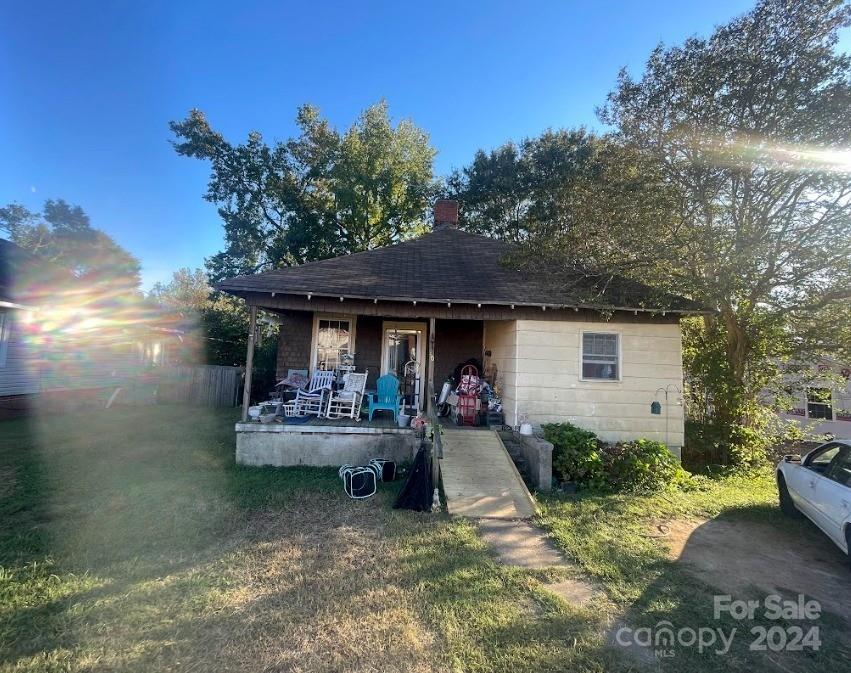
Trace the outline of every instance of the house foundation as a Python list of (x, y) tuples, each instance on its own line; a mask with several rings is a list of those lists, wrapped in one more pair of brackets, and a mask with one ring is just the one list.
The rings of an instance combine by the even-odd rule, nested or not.
[(236, 462), (241, 465), (262, 466), (327, 466), (338, 467), (344, 464), (366, 464), (371, 458), (384, 458), (400, 463), (412, 461), (419, 442), (411, 428), (371, 427), (366, 425), (348, 426), (264, 424), (248, 422), (236, 424)]

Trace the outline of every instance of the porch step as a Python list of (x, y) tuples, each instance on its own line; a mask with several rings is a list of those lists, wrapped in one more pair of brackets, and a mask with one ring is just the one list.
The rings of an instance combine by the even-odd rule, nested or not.
[(535, 503), (498, 434), (492, 430), (455, 429), (445, 428), (443, 435), (443, 448), (444, 456), (441, 462), (441, 475), (449, 513), (478, 518), (517, 519), (532, 517), (535, 512)]

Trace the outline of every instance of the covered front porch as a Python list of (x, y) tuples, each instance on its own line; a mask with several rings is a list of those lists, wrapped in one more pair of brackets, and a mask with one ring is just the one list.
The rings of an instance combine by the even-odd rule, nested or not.
[[(279, 381), (297, 371), (309, 378), (315, 371), (367, 372), (366, 393), (374, 392), (379, 376), (392, 373), (399, 379), (402, 402), (399, 410), (410, 416), (434, 413), (434, 393), (465, 362), (474, 361), (483, 376), (485, 321), (449, 308), (398, 302), (333, 301), (328, 298), (265, 294), (246, 297), (251, 313), (250, 342), (255, 332), (259, 312), (272, 317), (279, 325), (276, 372)], [(253, 465), (326, 465), (357, 464), (378, 457), (404, 462), (412, 459), (420, 441), (409, 425), (400, 426), (397, 416), (383, 409), (371, 420), (367, 418), (368, 403), (363, 404), (359, 418), (330, 419), (321, 415), (298, 419), (282, 418), (263, 424), (247, 420), (248, 406), (265, 400), (250, 397), (253, 344), (249, 343), (248, 360), (242, 422), (236, 424), (238, 463)]]

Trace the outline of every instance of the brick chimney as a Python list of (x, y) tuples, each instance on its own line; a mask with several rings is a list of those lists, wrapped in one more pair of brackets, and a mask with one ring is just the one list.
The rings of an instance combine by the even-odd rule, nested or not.
[(459, 204), (457, 200), (443, 199), (438, 199), (435, 204), (433, 211), (434, 219), (433, 230), (436, 231), (447, 228), (457, 228), (459, 213)]

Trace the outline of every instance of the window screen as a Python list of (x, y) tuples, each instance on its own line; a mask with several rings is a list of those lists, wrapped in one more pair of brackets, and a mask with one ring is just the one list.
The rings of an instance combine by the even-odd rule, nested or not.
[(618, 380), (620, 375), (619, 368), (619, 338), (617, 334), (599, 333), (583, 333), (582, 348), (582, 379)]

